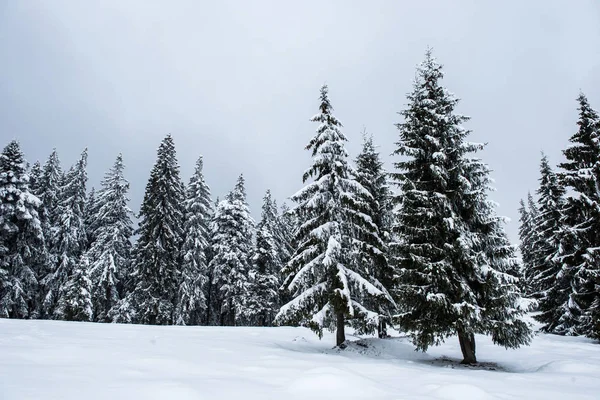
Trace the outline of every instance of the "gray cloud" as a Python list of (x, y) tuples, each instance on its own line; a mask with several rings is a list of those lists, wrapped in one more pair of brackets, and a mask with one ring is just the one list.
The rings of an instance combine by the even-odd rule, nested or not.
[(318, 91), (323, 82), (329, 83), (332, 102), (350, 140), (349, 150), (356, 155), (363, 125), (374, 134), (386, 158), (398, 136), (393, 124), (401, 120), (396, 113), (404, 107), (417, 63), (421, 61), (426, 46), (432, 46), (437, 57), (445, 66), (447, 87), (462, 99), (459, 111), (472, 117), (473, 140), (490, 143), (482, 157), (493, 167), (500, 212), (514, 219), (507, 229), (516, 240), (518, 199), (536, 187), (539, 152), (543, 149), (554, 163), (561, 161), (561, 151), (576, 128), (575, 97), (582, 88), (594, 106), (600, 109), (600, 4), (596, 1), (513, 1), (497, 2), (457, 1), (402, 2), (314, 1), (292, 2), (262, 1), (178, 2), (124, 1), (79, 2), (57, 1), (3, 2), (0, 6), (0, 134), (3, 143), (18, 137), (30, 161), (45, 159), (53, 147), (57, 147), (64, 163), (69, 165), (86, 145), (90, 149), (89, 182), (95, 186), (118, 152), (122, 151), (128, 168), (126, 172), (132, 184), (132, 209), (138, 208), (158, 144), (166, 132), (174, 135), (184, 178), (189, 178), (197, 155), (204, 154), (207, 179), (215, 196), (229, 191), (240, 171), (246, 175), (251, 207), (257, 216), (263, 191), (270, 187), (280, 201), (300, 188), (302, 171), (309, 165), (309, 154), (302, 149), (317, 128), (307, 120), (316, 112)]

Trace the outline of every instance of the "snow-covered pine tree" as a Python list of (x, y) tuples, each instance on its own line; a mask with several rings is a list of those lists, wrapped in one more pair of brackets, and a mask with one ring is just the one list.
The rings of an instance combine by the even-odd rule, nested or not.
[(282, 248), (278, 230), (277, 208), (270, 191), (268, 189), (263, 199), (261, 218), (256, 230), (256, 237), (253, 261), (250, 276), (249, 294), (245, 305), (251, 314), (251, 324), (257, 326), (270, 326), (276, 313), (279, 309), (279, 295), (278, 291), (280, 286), (279, 273), (283, 266), (281, 262), (281, 253)]
[(400, 312), (395, 318), (402, 328), (410, 332), (417, 349), (424, 350), (457, 333), (465, 363), (476, 362), (474, 333), (491, 334), (494, 342), (507, 347), (516, 347), (529, 341), (530, 333), (527, 325), (519, 319), (523, 311), (519, 306), (519, 291), (516, 285), (517, 279), (508, 273), (517, 266), (513, 248), (509, 244), (503, 229), (502, 220), (495, 216), (493, 205), (487, 198), (489, 187), (489, 169), (472, 155), (484, 146), (465, 142), (469, 132), (461, 126), (469, 118), (456, 114), (454, 110), (458, 101), (441, 85), (442, 69), (428, 49), (424, 62), (419, 66), (407, 109), (401, 112), (404, 122), (397, 125), (400, 132), (400, 140), (395, 154), (404, 158), (395, 164), (396, 172), (391, 175), (401, 190), (393, 228), (396, 241), (390, 244), (391, 262), (398, 274), (398, 287), (396, 291)]
[(213, 233), (212, 238), (212, 247), (213, 257), (208, 268), (212, 270), (216, 309), (219, 315), (218, 320), (220, 325), (233, 326), (245, 323), (250, 316), (245, 306), (249, 287), (249, 275), (252, 256), (252, 245), (254, 222), (250, 214), (247, 202), (243, 176), (240, 175), (234, 188), (218, 206), (212, 224)]
[(193, 174), (187, 187), (184, 208), (184, 240), (182, 248), (182, 262), (174, 321), (177, 325), (201, 325), (206, 323), (207, 301), (205, 291), (208, 279), (208, 267), (205, 252), (209, 245), (210, 236), (209, 225), (212, 214), (212, 205), (209, 186), (205, 182), (203, 172), (203, 161), (201, 156), (197, 161), (194, 174)]
[(38, 211), (46, 246), (45, 255), (45, 262), (40, 267), (37, 273), (37, 278), (39, 283), (38, 298), (37, 302), (38, 306), (37, 314), (42, 317), (47, 318), (52, 316), (47, 314), (43, 305), (48, 289), (45, 285), (57, 262), (56, 249), (52, 241), (53, 235), (53, 228), (58, 226), (57, 218), (58, 198), (63, 174), (59, 158), (56, 149), (54, 149), (43, 166), (40, 178), (36, 182), (34, 188), (34, 194), (40, 199), (42, 203)]
[(143, 202), (141, 207), (139, 228), (137, 232), (140, 236), (135, 249), (135, 257), (133, 269), (134, 289), (125, 303), (131, 304), (135, 309), (137, 322), (148, 324), (170, 324), (172, 321), (179, 269), (181, 244), (183, 240), (183, 216), (184, 186), (179, 176), (179, 171), (173, 139), (169, 134), (161, 143), (157, 152), (157, 160), (151, 172)]
[(54, 314), (55, 308), (62, 292), (62, 286), (66, 283), (87, 246), (87, 237), (85, 231), (84, 215), (86, 202), (87, 164), (87, 149), (85, 149), (80, 158), (63, 177), (57, 197), (56, 220), (56, 225), (51, 228), (51, 235), (49, 239), (54, 255), (54, 262), (53, 269), (44, 280), (44, 285), (46, 289), (45, 296), (43, 303), (44, 314), (59, 319), (63, 314)]
[(297, 228), (297, 220), (293, 212), (285, 202), (281, 205), (277, 219), (278, 227), (278, 239), (280, 247), (280, 252), (283, 265), (286, 265), (293, 253), (295, 248), (293, 240), (294, 240), (295, 232)]
[(98, 227), (97, 215), (99, 206), (97, 200), (96, 191), (94, 187), (92, 187), (89, 193), (88, 192), (84, 213), (84, 219), (87, 237), (87, 241), (88, 249), (90, 249), (96, 238), (96, 231)]
[[(356, 160), (356, 179), (371, 195), (363, 200), (367, 206), (365, 214), (369, 216), (371, 220), (376, 226), (382, 240), (376, 240), (359, 249), (359, 262), (368, 265), (369, 274), (373, 275), (379, 284), (387, 291), (392, 289), (394, 276), (394, 272), (387, 260), (387, 245), (390, 241), (390, 233), (392, 217), (392, 194), (387, 181), (387, 173), (384, 168), (380, 155), (373, 142), (373, 136), (364, 132), (363, 133), (363, 142), (362, 149)], [(388, 301), (370, 306), (374, 309), (379, 309), (380, 321), (378, 328), (378, 337), (386, 337), (386, 324), (391, 321), (391, 317), (394, 311), (393, 304)]]
[(220, 234), (215, 223), (216, 217), (216, 211), (221, 201), (219, 197), (217, 197), (213, 204), (213, 209), (208, 227), (209, 231), (209, 244), (205, 251), (206, 260), (208, 268), (207, 271), (207, 283), (205, 287), (205, 295), (207, 307), (206, 314), (206, 325), (211, 325), (213, 326), (220, 325), (220, 307), (218, 289), (214, 274), (214, 270), (215, 266), (212, 262), (216, 240)]
[[(31, 167), (29, 174), (30, 179), (29, 180), (29, 188), (32, 193), (36, 196), (38, 196), (39, 188), (43, 173), (42, 167), (39, 161), (36, 161)], [(41, 208), (41, 202), (40, 205)]]
[(297, 232), (296, 240), (298, 247), (285, 269), (287, 276), (284, 284), (294, 298), (282, 307), (276, 317), (276, 323), (307, 326), (321, 337), (323, 329), (336, 330), (336, 346), (344, 346), (346, 321), (349, 320), (362, 331), (373, 331), (378, 327), (378, 310), (369, 310), (367, 304), (376, 304), (385, 294), (376, 284), (374, 277), (368, 274), (367, 266), (356, 263), (353, 254), (363, 244), (364, 236), (377, 234), (377, 228), (364, 212), (366, 205), (363, 198), (371, 196), (367, 190), (354, 179), (354, 170), (348, 162), (348, 155), (343, 144), (347, 140), (341, 131), (341, 123), (332, 113), (333, 109), (328, 96), (328, 89), (325, 84), (320, 91), (319, 113), (310, 120), (319, 123), (318, 131), (305, 148), (312, 152), (313, 164), (304, 174), (303, 183), (312, 178), (311, 182), (291, 198), (298, 204), (295, 211), (302, 224)]
[[(523, 199), (521, 199), (519, 205), (519, 237), (520, 243), (519, 248), (521, 255), (522, 262), (521, 271), (522, 276), (528, 276), (532, 270), (533, 242), (532, 243), (533, 222), (531, 213)], [(530, 282), (523, 278), (522, 288), (529, 297), (532, 291)]]
[(57, 319), (69, 321), (92, 321), (93, 313), (93, 309), (91, 295), (91, 281), (89, 277), (89, 263), (86, 256), (82, 255), (75, 266), (73, 267), (73, 271), (67, 281), (61, 287), (59, 298), (54, 314)]
[(134, 322), (153, 325), (172, 325), (181, 260), (181, 247), (183, 240), (183, 233), (185, 189), (180, 177), (174, 142), (170, 133), (162, 141), (157, 152), (157, 160), (154, 165), (147, 185), (139, 216), (138, 242), (134, 250), (133, 273), (133, 291), (119, 303), (111, 317), (118, 322)]
[(546, 325), (541, 329), (548, 332), (552, 332), (557, 322), (556, 317), (556, 311), (559, 306), (557, 302), (557, 277), (561, 270), (561, 265), (559, 261), (561, 220), (565, 191), (556, 175), (550, 166), (547, 157), (543, 154), (540, 165), (540, 185), (537, 191), (538, 197), (538, 210), (536, 218), (533, 222), (532, 231), (536, 234), (531, 247), (535, 248), (535, 253), (531, 260), (530, 284), (533, 297), (538, 300), (540, 314), (535, 317), (538, 321)]
[(38, 283), (36, 276), (40, 264), (44, 263), (44, 240), (37, 210), (42, 203), (29, 189), (29, 177), (26, 170), (26, 163), (18, 141), (12, 141), (4, 148), (0, 158), (0, 317), (7, 318), (28, 318), (35, 314), (36, 306)]
[[(36, 185), (37, 195), (42, 202), (40, 213), (40, 218), (46, 240), (49, 241), (52, 236), (51, 232), (52, 228), (58, 226), (58, 205), (60, 188), (63, 177), (63, 173), (58, 155), (55, 148), (50, 155), (43, 168), (41, 177)], [(52, 252), (52, 243), (49, 242), (50, 252)]]
[[(278, 278), (280, 282), (284, 282), (287, 276), (284, 273), (285, 266), (288, 264), (295, 250), (296, 245), (294, 240), (298, 226), (298, 219), (294, 211), (284, 202), (280, 208), (280, 211), (277, 219), (278, 223), (278, 240), (280, 248), (280, 254), (282, 270), (278, 271)], [(280, 286), (279, 291), (280, 304), (286, 304), (291, 300), (291, 296), (289, 292), (284, 286)]]
[(561, 285), (571, 291), (561, 307), (562, 314), (554, 331), (558, 333), (571, 334), (581, 334), (592, 337), (600, 337), (600, 253), (600, 119), (597, 112), (591, 107), (585, 95), (581, 93), (578, 98), (579, 106), (578, 130), (570, 139), (571, 144), (563, 153), (567, 161), (559, 165), (562, 170), (560, 177), (569, 194), (563, 208), (562, 232), (560, 232), (562, 253), (560, 259), (563, 265), (560, 278)]
[(88, 201), (88, 206), (93, 208), (94, 239), (87, 254), (89, 262), (93, 311), (95, 321), (110, 322), (110, 311), (116, 306), (123, 291), (123, 282), (128, 279), (130, 272), (131, 253), (132, 220), (133, 213), (128, 205), (129, 182), (124, 178), (124, 167), (122, 155), (119, 154), (112, 168), (106, 173), (93, 202)]

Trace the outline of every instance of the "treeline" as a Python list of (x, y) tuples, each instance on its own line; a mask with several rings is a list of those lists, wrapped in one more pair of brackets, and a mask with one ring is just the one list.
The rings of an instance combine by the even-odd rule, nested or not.
[(223, 200), (213, 202), (202, 172), (202, 158), (187, 185), (182, 182), (172, 137), (168, 136), (161, 142), (140, 209), (138, 227), (134, 231), (122, 158), (118, 157), (97, 191), (87, 191), (86, 151), (75, 165), (63, 172), (55, 150), (43, 166), (37, 163), (29, 168), (16, 141), (4, 148), (0, 161), (0, 316), (11, 318), (45, 318), (84, 321), (195, 325), (307, 326), (321, 336), (324, 328), (337, 331), (336, 345), (344, 347), (344, 326), (352, 326), (360, 332), (386, 336), (386, 326), (392, 324), (410, 333), (417, 349), (424, 350), (452, 335), (458, 335), (465, 362), (476, 362), (474, 334), (490, 334), (496, 344), (514, 348), (530, 342), (531, 330), (521, 317), (525, 311), (518, 258), (504, 231), (504, 222), (487, 196), (490, 190), (489, 168), (476, 155), (484, 146), (466, 141), (470, 133), (462, 124), (469, 119), (454, 112), (458, 101), (442, 86), (443, 70), (428, 51), (419, 67), (399, 129), (394, 171), (387, 173), (372, 137), (364, 134), (362, 150), (352, 163), (345, 148), (346, 139), (340, 121), (334, 116), (327, 86), (321, 87), (318, 112), (312, 119), (318, 129), (306, 147), (313, 159), (302, 178), (304, 185), (291, 199), (295, 207), (279, 209), (268, 191), (265, 196), (260, 220), (257, 225), (249, 213), (243, 176)]
[(538, 301), (538, 314), (535, 319), (544, 324), (543, 331), (564, 335), (584, 335), (596, 339), (600, 337), (600, 119), (597, 113), (590, 105), (585, 95), (578, 96), (579, 109), (578, 130), (570, 139), (571, 144), (563, 152), (565, 161), (558, 165), (558, 173), (553, 170), (546, 156), (541, 157), (539, 187), (536, 192), (537, 199), (529, 193), (526, 204), (522, 199), (520, 209), (520, 229), (521, 249), (527, 294)]

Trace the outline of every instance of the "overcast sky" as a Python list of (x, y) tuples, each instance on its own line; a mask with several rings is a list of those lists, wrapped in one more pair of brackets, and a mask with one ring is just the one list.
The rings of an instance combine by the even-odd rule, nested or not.
[(119, 152), (123, 154), (132, 188), (132, 209), (137, 213), (160, 140), (168, 133), (173, 133), (183, 178), (187, 183), (198, 155), (205, 156), (205, 174), (214, 196), (222, 196), (232, 188), (239, 173), (245, 174), (252, 213), (258, 218), (263, 192), (269, 187), (280, 202), (302, 187), (301, 177), (311, 158), (303, 148), (317, 129), (308, 119), (317, 112), (319, 87), (327, 82), (336, 116), (342, 121), (353, 159), (359, 149), (363, 125), (373, 134), (389, 166), (398, 135), (394, 124), (401, 121), (398, 111), (404, 109), (416, 68), (429, 45), (446, 70), (445, 85), (462, 100), (458, 111), (473, 118), (466, 127), (473, 130), (472, 140), (490, 143), (483, 156), (494, 171), (497, 190), (491, 197), (500, 204), (499, 212), (513, 219), (507, 229), (513, 241), (517, 238), (518, 200), (537, 185), (539, 157), (543, 149), (556, 164), (576, 127), (576, 97), (582, 89), (596, 108), (600, 108), (600, 4), (599, 0), (433, 1), (116, 1), (0, 1), (0, 138), (3, 144), (14, 138), (20, 140), (29, 161), (44, 160), (55, 146), (64, 165), (71, 165), (85, 146), (89, 147), (89, 186), (96, 186)]

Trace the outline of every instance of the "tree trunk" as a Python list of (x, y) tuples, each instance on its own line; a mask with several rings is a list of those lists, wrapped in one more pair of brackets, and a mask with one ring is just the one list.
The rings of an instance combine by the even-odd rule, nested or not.
[(462, 330), (459, 330), (458, 333), (459, 341), (461, 349), (463, 356), (462, 364), (477, 364), (476, 355), (476, 351), (475, 338), (473, 333), (466, 333)]
[(211, 315), (212, 311), (211, 306), (212, 301), (211, 297), (212, 291), (212, 286), (210, 278), (207, 287), (207, 293), (206, 306), (207, 304), (206, 313), (206, 318), (205, 325), (209, 326), (211, 323)]
[(385, 319), (381, 318), (378, 325), (378, 337), (381, 338), (386, 338), (387, 336), (387, 327)]
[(342, 349), (346, 347), (345, 343), (344, 345), (345, 339), (345, 320), (344, 313), (338, 313), (337, 316), (336, 342), (336, 346), (342, 348)]

